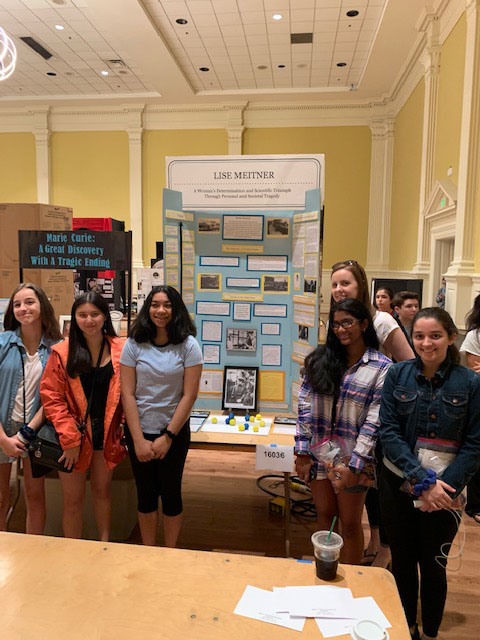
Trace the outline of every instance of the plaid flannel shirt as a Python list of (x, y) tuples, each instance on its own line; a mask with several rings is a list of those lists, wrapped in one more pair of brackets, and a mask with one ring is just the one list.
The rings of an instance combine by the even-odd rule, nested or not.
[(364, 468), (366, 462), (372, 462), (378, 433), (380, 400), (384, 380), (388, 369), (392, 363), (388, 358), (375, 349), (367, 348), (362, 357), (343, 374), (336, 410), (336, 419), (333, 431), (331, 424), (333, 397), (316, 393), (305, 377), (299, 393), (295, 451), (299, 454), (309, 454), (315, 457), (313, 450), (321, 441), (332, 435), (338, 435), (344, 439), (355, 442), (349, 465), (353, 469), (360, 471)]

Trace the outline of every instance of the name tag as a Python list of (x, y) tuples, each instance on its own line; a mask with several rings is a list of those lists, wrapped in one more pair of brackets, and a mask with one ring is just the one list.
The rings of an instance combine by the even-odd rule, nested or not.
[(285, 472), (294, 472), (294, 446), (283, 446), (272, 444), (268, 445), (256, 445), (256, 469), (264, 469)]

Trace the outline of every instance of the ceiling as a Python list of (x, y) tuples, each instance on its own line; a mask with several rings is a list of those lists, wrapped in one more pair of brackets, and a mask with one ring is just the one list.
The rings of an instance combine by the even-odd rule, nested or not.
[[(16, 43), (18, 58), (16, 72), (0, 84), (0, 104), (39, 102), (57, 104), (84, 102), (139, 102), (168, 104), (266, 100), (287, 101), (292, 100), (341, 101), (376, 100), (389, 92), (418, 37), (415, 26), (428, 0), (0, 0), (0, 25)], [(32, 37), (52, 55), (47, 61), (23, 42), (22, 37)], [(280, 14), (282, 19), (273, 19), (274, 14)]]

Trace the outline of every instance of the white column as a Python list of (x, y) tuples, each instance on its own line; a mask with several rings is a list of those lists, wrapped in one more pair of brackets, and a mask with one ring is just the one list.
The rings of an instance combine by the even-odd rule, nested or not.
[(440, 62), (440, 47), (438, 43), (438, 20), (432, 19), (429, 24), (427, 38), (427, 47), (421, 60), (424, 70), (425, 89), (423, 118), (422, 151), (420, 187), (417, 247), (417, 260), (412, 272), (421, 275), (428, 275), (430, 270), (429, 240), (425, 232), (424, 208), (433, 188), (434, 176), (435, 142), (438, 102)]
[(471, 288), (474, 271), (474, 254), (475, 220), (477, 206), (480, 141), (480, 79), (480, 0), (467, 0), (467, 28), (465, 62), (459, 168), (457, 212), (456, 217), (454, 257), (446, 275), (447, 291), (452, 299), (447, 298), (447, 308), (459, 324), (463, 327), (463, 319), (471, 304)]
[(248, 103), (245, 102), (241, 103), (234, 103), (223, 106), (226, 114), (226, 128), (228, 139), (228, 155), (242, 155), (242, 148), (244, 127), (243, 114)]
[(389, 269), (390, 226), (393, 164), (394, 128), (393, 119), (372, 122), (370, 126), (372, 133), (370, 192), (367, 262), (366, 269), (370, 273)]
[(37, 201), (46, 204), (50, 204), (50, 150), (49, 143), (50, 139), (49, 118), (49, 106), (41, 106), (31, 110), (33, 117), (33, 132), (35, 137), (36, 159), (37, 195)]
[(129, 165), (130, 187), (130, 228), (132, 232), (132, 256), (133, 268), (141, 268), (144, 266), (143, 253), (143, 218), (142, 195), (142, 148), (143, 126), (142, 118), (144, 105), (136, 105), (124, 108), (128, 113), (128, 124), (127, 129), (129, 144)]

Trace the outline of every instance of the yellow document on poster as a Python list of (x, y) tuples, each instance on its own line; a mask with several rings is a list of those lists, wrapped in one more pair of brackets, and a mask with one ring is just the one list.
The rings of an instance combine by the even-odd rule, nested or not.
[(255, 253), (259, 254), (264, 252), (264, 245), (252, 245), (230, 244), (222, 244), (222, 253)]
[(259, 376), (260, 401), (278, 402), (285, 402), (285, 372), (281, 371), (268, 371), (260, 371)]

